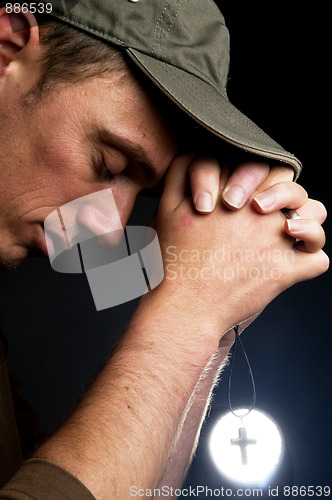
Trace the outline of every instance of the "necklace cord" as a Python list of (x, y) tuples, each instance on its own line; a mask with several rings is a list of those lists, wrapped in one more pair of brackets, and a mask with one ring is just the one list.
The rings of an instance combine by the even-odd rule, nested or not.
[(241, 339), (239, 333), (239, 325), (234, 326), (235, 336), (235, 341), (233, 347), (228, 377), (227, 397), (227, 401), (230, 412), (235, 416), (238, 417), (240, 416), (236, 414), (231, 402), (231, 390), (232, 378), (234, 363), (235, 355), (239, 345), (244, 355), (250, 378), (252, 390), (252, 398), (251, 405), (245, 415), (241, 415), (241, 417), (247, 416), (252, 410), (255, 406), (256, 402), (256, 391), (255, 382), (253, 374), (249, 360)]

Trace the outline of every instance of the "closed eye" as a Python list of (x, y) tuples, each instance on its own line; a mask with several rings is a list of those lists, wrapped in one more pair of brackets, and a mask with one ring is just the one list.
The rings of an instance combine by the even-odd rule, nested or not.
[(99, 161), (96, 163), (95, 168), (99, 180), (103, 182), (111, 181), (114, 177), (114, 175), (109, 169), (103, 157), (101, 157)]

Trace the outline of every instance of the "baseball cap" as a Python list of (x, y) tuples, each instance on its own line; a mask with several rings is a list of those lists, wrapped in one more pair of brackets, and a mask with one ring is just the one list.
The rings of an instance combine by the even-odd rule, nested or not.
[(285, 163), (293, 167), (297, 178), (301, 169), (301, 163), (295, 156), (286, 151), (233, 105), (229, 101), (226, 91), (229, 66), (229, 33), (223, 16), (214, 0), (53, 0), (51, 16), (78, 29), (123, 49), (129, 57), (163, 93), (196, 122), (213, 134), (227, 142), (250, 153), (262, 156), (275, 161)]

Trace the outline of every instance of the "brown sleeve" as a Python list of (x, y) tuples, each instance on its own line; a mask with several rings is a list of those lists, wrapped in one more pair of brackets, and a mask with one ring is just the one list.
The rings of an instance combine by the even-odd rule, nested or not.
[(35, 459), (31, 459), (26, 461), (20, 469), (0, 491), (0, 500), (95, 500), (95, 498), (85, 486), (78, 479), (62, 468), (45, 460)]

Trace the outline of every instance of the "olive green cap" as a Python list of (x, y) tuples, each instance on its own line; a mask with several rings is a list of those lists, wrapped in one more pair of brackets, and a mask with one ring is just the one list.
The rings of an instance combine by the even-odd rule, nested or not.
[(249, 152), (293, 166), (296, 178), (301, 170), (301, 162), (290, 153), (286, 151), (229, 102), (226, 92), (226, 88), (229, 65), (229, 34), (223, 17), (214, 0), (53, 0), (53, 17), (123, 49), (134, 62), (164, 93), (186, 113), (206, 129), (227, 142)]

